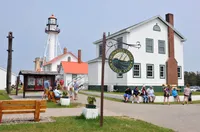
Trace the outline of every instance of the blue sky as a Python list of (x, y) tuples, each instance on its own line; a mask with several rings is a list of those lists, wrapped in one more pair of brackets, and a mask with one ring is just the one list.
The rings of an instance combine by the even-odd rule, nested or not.
[(13, 53), (13, 72), (18, 73), (20, 69), (25, 69), (34, 70), (34, 62), (35, 57), (42, 56), (44, 51), (44, 46), (46, 42), (47, 36), (44, 31), (47, 20), (50, 15), (53, 14), (58, 18), (59, 27), (61, 30), (59, 37), (60, 43), (62, 47), (67, 47), (67, 49), (77, 55), (77, 50), (82, 48), (82, 57), (83, 61), (87, 61), (95, 57), (95, 46), (91, 43), (93, 42), (101, 37), (103, 32), (110, 32), (112, 33), (126, 27), (160, 14), (164, 18), (166, 13), (173, 13), (175, 21), (175, 28), (188, 39), (187, 40), (184, 46), (184, 58), (185, 70), (190, 71), (200, 71), (200, 62), (198, 58), (200, 58), (199, 50), (200, 48), (199, 40), (200, 30), (200, 16), (197, 15), (200, 11), (199, 7), (200, 3), (198, 0), (189, 1), (177, 0), (167, 0), (169, 1), (153, 0), (149, 1), (145, 0), (75, 0), (71, 1), (57, 0), (16, 0), (11, 2), (11, 0), (1, 1), (0, 15), (1, 17), (0, 28), (0, 42), (1, 46), (0, 51), (0, 66), (6, 68), (7, 64), (7, 36), (9, 31), (12, 31), (14, 36), (13, 45), (14, 52)]

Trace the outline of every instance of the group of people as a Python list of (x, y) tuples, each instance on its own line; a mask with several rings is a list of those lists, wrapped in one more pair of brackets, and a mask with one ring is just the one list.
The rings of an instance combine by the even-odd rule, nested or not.
[(56, 80), (54, 83), (53, 88), (50, 84), (50, 80), (45, 80), (44, 83), (44, 91), (43, 98), (46, 98), (48, 96), (46, 91), (53, 91), (55, 96), (55, 98), (61, 98), (62, 96), (62, 94), (65, 90), (65, 92), (69, 93), (70, 98), (73, 100), (77, 100), (78, 98), (78, 92), (79, 86), (76, 80), (75, 79), (72, 85), (68, 87), (64, 86), (64, 80)]
[[(140, 95), (143, 99), (143, 103), (153, 103), (156, 97), (154, 93), (154, 90), (152, 86), (150, 86), (147, 90), (144, 84), (141, 89), (140, 91), (138, 88), (139, 87), (136, 87), (132, 90), (129, 88), (128, 87), (125, 91), (124, 98), (124, 102), (128, 102), (129, 99), (133, 96), (132, 104), (133, 103), (136, 101), (138, 103), (140, 103), (139, 98)], [(179, 103), (180, 103), (180, 97), (179, 97), (177, 89), (175, 87), (171, 87), (170, 85), (165, 86), (164, 84), (163, 86), (164, 104), (167, 102), (168, 104), (168, 105), (170, 104), (169, 101), (170, 94), (171, 95), (175, 98), (173, 99)], [(184, 92), (183, 104), (182, 102), (183, 106), (186, 102), (188, 105), (188, 100), (191, 104), (192, 102), (192, 96), (191, 98), (192, 93), (190, 89), (190, 87), (188, 83), (184, 89), (183, 94)], [(167, 101), (165, 100), (167, 99)]]
[[(163, 86), (164, 88), (163, 87), (164, 95), (164, 105), (166, 102), (166, 97), (167, 99), (168, 106), (170, 104), (169, 100), (170, 94), (171, 93), (175, 100), (176, 101), (179, 103), (181, 102), (180, 99), (180, 97), (179, 97), (177, 89), (175, 88), (170, 87), (170, 85), (166, 86), (168, 87)], [(185, 87), (183, 92), (184, 96), (182, 104), (184, 105), (186, 102), (188, 105), (188, 102), (192, 103), (192, 91), (190, 89), (190, 85), (188, 84), (187, 83), (186, 87)]]
[(132, 95), (133, 97), (132, 103), (134, 103), (136, 99), (137, 104), (138, 103), (140, 103), (139, 100), (139, 96), (142, 96), (143, 98), (143, 102), (146, 103), (151, 102), (153, 103), (155, 99), (155, 96), (153, 87), (151, 85), (146, 91), (146, 88), (144, 84), (141, 90), (138, 89), (138, 87), (135, 87), (134, 90), (132, 90), (129, 88), (126, 89), (125, 92), (124, 96), (125, 102), (129, 102), (128, 101)]

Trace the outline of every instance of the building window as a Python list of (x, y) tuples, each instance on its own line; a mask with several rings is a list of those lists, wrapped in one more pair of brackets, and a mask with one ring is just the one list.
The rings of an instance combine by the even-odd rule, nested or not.
[(57, 71), (61, 70), (60, 69), (60, 65), (57, 65)]
[(102, 56), (102, 44), (100, 44), (99, 47), (99, 56)]
[(160, 33), (161, 30), (157, 23), (155, 23), (157, 24), (153, 26), (153, 30), (155, 31), (159, 31)]
[(137, 63), (135, 63), (133, 67), (133, 77), (136, 78), (140, 78), (141, 76), (141, 64)]
[(72, 80), (76, 79), (77, 78), (77, 74), (72, 74)]
[(118, 39), (117, 37), (117, 48), (123, 48), (123, 43), (122, 45), (123, 39), (123, 37), (119, 37)]
[(117, 78), (123, 78), (123, 74), (122, 73), (118, 73), (117, 76)]
[(152, 64), (147, 64), (146, 66), (146, 70), (147, 78), (154, 78), (154, 65)]
[(165, 65), (160, 65), (160, 79), (165, 79), (165, 75), (166, 71), (165, 73), (166, 69), (165, 71)]
[(153, 43), (153, 39), (147, 38), (146, 39), (146, 52), (151, 53), (153, 53), (153, 47), (154, 49)]
[(158, 48), (159, 54), (165, 54), (165, 41), (163, 40), (158, 40)]
[(71, 62), (71, 57), (68, 57), (68, 62)]
[(181, 79), (182, 77), (182, 67), (180, 66), (178, 66), (178, 78)]

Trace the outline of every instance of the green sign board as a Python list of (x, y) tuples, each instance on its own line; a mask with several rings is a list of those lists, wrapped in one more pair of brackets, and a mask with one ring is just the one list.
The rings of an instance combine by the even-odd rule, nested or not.
[(134, 60), (132, 53), (128, 50), (127, 49), (119, 48), (111, 52), (111, 54), (109, 56), (109, 65), (112, 70), (117, 73), (126, 73), (133, 68)]

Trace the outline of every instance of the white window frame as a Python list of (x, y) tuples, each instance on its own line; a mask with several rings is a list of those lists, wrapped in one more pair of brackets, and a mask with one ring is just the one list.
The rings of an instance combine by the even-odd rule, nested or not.
[[(100, 44), (99, 45), (99, 57), (103, 56), (102, 55), (102, 46), (104, 45)], [(101, 53), (101, 54), (100, 55), (100, 53)]]
[[(166, 66), (164, 65), (160, 65), (159, 67), (160, 79), (165, 79), (166, 73)], [(163, 71), (161, 71), (161, 67), (163, 67)], [(163, 72), (163, 76), (161, 76), (161, 72)]]
[[(154, 64), (146, 64), (146, 77), (152, 79), (154, 78)], [(151, 73), (152, 71), (152, 76), (148, 76), (148, 71), (149, 73), (148, 68), (148, 66), (152, 66), (152, 70)]]
[[(141, 78), (141, 64), (139, 63), (134, 63), (133, 70), (133, 78)], [(139, 67), (139, 76), (135, 76), (134, 73), (134, 69), (135, 65), (138, 65)]]
[[(158, 40), (158, 53), (161, 54), (166, 54), (166, 45), (164, 40)], [(164, 51), (160, 51), (160, 47), (164, 48)], [(164, 43), (164, 46), (160, 45), (163, 43)]]
[[(145, 41), (146, 45), (146, 51), (148, 53), (154, 53), (154, 40), (150, 38), (146, 38), (146, 43)], [(150, 47), (151, 45), (152, 49), (151, 51), (147, 49), (147, 47)], [(151, 41), (153, 42), (151, 43), (147, 43), (147, 42)]]
[[(178, 79), (182, 79), (182, 67), (180, 66), (179, 65), (177, 69)], [(180, 77), (179, 74), (179, 67), (180, 69)]]

